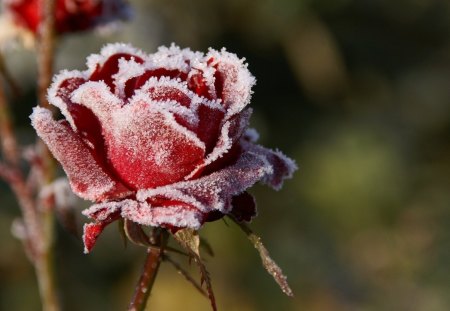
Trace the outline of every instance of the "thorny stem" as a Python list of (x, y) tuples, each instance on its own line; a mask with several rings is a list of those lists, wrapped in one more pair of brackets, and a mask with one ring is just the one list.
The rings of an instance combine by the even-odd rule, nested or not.
[(147, 250), (147, 255), (142, 272), (136, 286), (135, 291), (128, 308), (128, 311), (141, 311), (145, 310), (146, 304), (154, 283), (161, 262), (164, 256), (164, 248), (167, 242), (168, 236), (167, 232), (164, 229), (156, 231), (155, 242), (156, 242), (155, 246), (149, 247)]

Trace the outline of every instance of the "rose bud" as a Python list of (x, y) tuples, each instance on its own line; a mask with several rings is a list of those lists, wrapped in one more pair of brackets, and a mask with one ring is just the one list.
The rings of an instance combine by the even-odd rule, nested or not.
[(290, 178), (296, 169), (295, 163), (280, 152), (271, 150), (256, 144), (257, 132), (247, 128), (252, 111), (248, 106), (255, 81), (243, 60), (223, 49), (219, 51), (211, 49), (205, 54), (174, 46), (160, 47), (156, 53), (148, 55), (128, 45), (111, 43), (87, 59), (87, 71), (63, 71), (56, 76), (48, 94), (49, 102), (60, 110), (65, 119), (55, 122), (49, 110), (37, 106), (31, 116), (32, 124), (55, 157), (62, 164), (75, 194), (96, 203), (82, 213), (95, 221), (85, 226), (84, 240), (86, 252), (90, 251), (103, 228), (113, 221), (123, 218), (138, 224), (172, 229), (189, 228), (199, 229), (206, 221), (216, 220), (229, 213), (239, 221), (250, 221), (256, 213), (254, 198), (245, 190), (260, 180), (275, 189), (280, 189), (285, 178)]
[[(131, 9), (125, 0), (56, 0), (55, 7), (55, 29), (57, 33), (63, 33), (74, 32), (92, 29), (98, 26), (102, 26), (120, 19), (128, 19), (131, 15)], [(25, 29), (37, 35), (42, 20), (41, 13), (41, 7), (45, 1), (41, 0), (3, 0), (3, 10), (10, 20), (17, 26)]]

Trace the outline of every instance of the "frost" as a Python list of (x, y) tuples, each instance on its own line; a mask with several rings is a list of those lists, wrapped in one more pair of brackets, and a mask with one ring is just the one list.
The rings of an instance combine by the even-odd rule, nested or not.
[(179, 47), (172, 43), (170, 47), (160, 46), (157, 52), (149, 55), (149, 65), (155, 68), (177, 69), (186, 73), (190, 70), (191, 64), (203, 58), (204, 54), (200, 52), (192, 52), (189, 48), (181, 49)]
[(111, 114), (114, 109), (119, 109), (121, 105), (121, 100), (111, 93), (108, 86), (103, 82), (89, 81), (78, 87), (72, 94), (71, 99), (74, 103), (82, 105), (91, 110), (99, 119), (104, 126), (109, 123)]
[(244, 134), (244, 139), (245, 139), (252, 143), (256, 143), (259, 139), (259, 134), (256, 129), (252, 128), (247, 128)]
[(87, 209), (83, 210), (82, 213), (85, 216), (95, 220), (99, 222), (106, 221), (115, 213), (120, 211), (123, 206), (129, 204), (135, 204), (136, 201), (127, 199), (122, 201), (114, 202), (116, 201), (110, 202), (106, 202), (93, 205)]
[(125, 85), (128, 80), (135, 77), (142, 75), (145, 71), (142, 65), (134, 60), (134, 58), (127, 60), (122, 57), (119, 61), (119, 68), (118, 72), (114, 75), (112, 77), (114, 80), (116, 94), (115, 95), (121, 98), (125, 98)]
[(97, 69), (97, 66), (101, 66), (112, 56), (116, 54), (123, 53), (139, 57), (145, 60), (148, 57), (145, 53), (129, 44), (123, 43), (111, 43), (106, 45), (101, 49), (100, 54), (92, 54), (88, 56), (86, 65), (88, 66), (87, 74), (90, 75)]
[(215, 147), (211, 153), (207, 157), (204, 162), (195, 168), (185, 179), (189, 179), (196, 175), (199, 171), (208, 165), (212, 163), (220, 158), (230, 150), (234, 143), (236, 143), (241, 136), (243, 132), (248, 125), (252, 110), (249, 108), (233, 119), (226, 121), (223, 125), (221, 129), (220, 135), (217, 142)]
[(250, 101), (252, 92), (252, 88), (256, 82), (255, 77), (251, 74), (247, 68), (249, 66), (245, 63), (245, 59), (239, 59), (236, 54), (227, 52), (224, 47), (220, 52), (211, 48), (206, 56), (208, 60), (212, 60), (211, 66), (216, 66), (218, 74), (223, 78), (223, 92), (222, 96), (224, 103), (227, 107), (227, 116), (231, 116), (241, 111)]
[(197, 179), (176, 183), (155, 189), (141, 190), (137, 191), (137, 198), (142, 201), (154, 197), (164, 197), (170, 200), (176, 200), (188, 203), (203, 212), (217, 210), (226, 213), (230, 211), (231, 198), (235, 195), (239, 194), (251, 186), (266, 175), (273, 172), (272, 166), (268, 163), (266, 159), (257, 154), (248, 152), (243, 154), (236, 164), (206, 176)]
[(50, 184), (46, 186), (41, 190), (40, 197), (45, 198), (53, 196), (55, 203), (58, 208), (64, 209), (68, 209), (74, 206), (76, 202), (76, 197), (71, 190), (69, 182), (67, 178), (63, 177), (55, 180)]
[(112, 164), (121, 177), (138, 188), (155, 186), (179, 180), (193, 170), (196, 164), (203, 159), (205, 147), (204, 143), (193, 133), (177, 123), (173, 115), (155, 102), (134, 96), (131, 102), (120, 109), (113, 111), (111, 123), (104, 130), (112, 135), (107, 135), (108, 153)]
[(60, 122), (54, 121), (49, 110), (42, 108), (36, 107), (30, 117), (32, 121), (32, 125), (36, 129), (37, 133), (45, 142), (54, 156), (62, 165), (69, 179), (72, 188), (80, 197), (94, 201), (110, 196), (113, 194), (119, 196), (128, 191), (125, 188), (110, 177), (97, 162), (79, 136), (74, 133), (68, 126)]
[[(252, 197), (244, 191), (260, 180), (276, 189), (280, 188), (285, 178), (290, 178), (297, 167), (293, 161), (280, 152), (255, 145), (259, 134), (253, 129), (247, 129), (252, 110), (246, 107), (250, 100), (255, 79), (250, 73), (244, 60), (225, 50), (218, 51), (210, 49), (207, 55), (176, 46), (160, 47), (156, 53), (147, 55), (128, 44), (107, 44), (99, 53), (88, 57), (86, 71), (62, 71), (54, 80), (48, 96), (50, 102), (60, 109), (67, 121), (55, 122), (47, 110), (37, 107), (31, 117), (34, 126), (67, 173), (72, 189), (82, 197), (99, 203), (92, 206), (82, 213), (96, 221), (85, 226), (84, 240), (87, 252), (93, 247), (99, 235), (109, 223), (121, 217), (142, 225), (199, 229), (208, 218), (209, 213), (216, 211), (249, 220), (254, 214), (255, 206)], [(101, 123), (88, 126), (91, 120), (98, 121), (90, 115), (82, 119), (80, 105), (91, 111)], [(82, 133), (77, 132), (75, 121), (84, 129)], [(250, 205), (251, 216), (244, 207)]]
[(292, 178), (293, 174), (298, 168), (294, 160), (291, 159), (278, 150), (273, 150), (251, 143), (241, 141), (241, 143), (246, 150), (257, 153), (266, 158), (271, 164), (273, 168), (273, 173), (268, 175), (263, 178), (262, 182), (270, 186), (276, 190), (280, 190), (283, 184), (283, 180)]
[(183, 205), (179, 206), (175, 205), (167, 206), (152, 206), (145, 202), (136, 202), (136, 204), (125, 205), (122, 209), (121, 216), (124, 218), (129, 219), (140, 224), (154, 226), (159, 226), (170, 225), (178, 227), (182, 227), (199, 228), (202, 223), (202, 214), (194, 209), (192, 210)]
[[(47, 98), (49, 102), (60, 110), (62, 114), (71, 125), (72, 129), (76, 130), (76, 126), (72, 116), (69, 111), (66, 102), (61, 98), (61, 94), (57, 94), (61, 92), (61, 87), (62, 83), (68, 80), (78, 78), (83, 79), (87, 79), (87, 75), (83, 72), (78, 71), (74, 70), (73, 71), (63, 70), (58, 74), (53, 77), (53, 80), (47, 94)], [(69, 99), (71, 94), (65, 94)]]

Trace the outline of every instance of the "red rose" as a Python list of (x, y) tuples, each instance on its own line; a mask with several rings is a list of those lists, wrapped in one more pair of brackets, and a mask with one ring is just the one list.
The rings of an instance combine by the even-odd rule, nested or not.
[(290, 177), (296, 168), (295, 163), (280, 152), (270, 150), (256, 144), (257, 131), (247, 129), (251, 109), (246, 107), (249, 103), (255, 79), (247, 69), (247, 65), (234, 54), (211, 49), (206, 55), (186, 49), (160, 47), (157, 53), (148, 55), (126, 44), (112, 44), (103, 48), (100, 54), (88, 57), (86, 72), (64, 71), (56, 76), (48, 96), (50, 103), (59, 108), (65, 119), (60, 121), (54, 121), (49, 110), (36, 107), (31, 117), (34, 128), (63, 167), (76, 195), (98, 203), (83, 212), (96, 222), (86, 225), (84, 239), (87, 252), (91, 249), (98, 235), (107, 224), (121, 217), (139, 224), (175, 228), (198, 228), (206, 221), (211, 221), (230, 213), (240, 220), (249, 221), (256, 213), (253, 197), (244, 190), (261, 180), (276, 189), (280, 188), (284, 178)]
[[(55, 17), (55, 28), (58, 33), (73, 32), (90, 29), (117, 19), (127, 19), (130, 15), (130, 9), (127, 3), (123, 0), (56, 0)], [(15, 23), (37, 34), (41, 19), (40, 14), (41, 10), (40, 7), (44, 2), (41, 0), (3, 0), (4, 4), (4, 9), (12, 18)]]

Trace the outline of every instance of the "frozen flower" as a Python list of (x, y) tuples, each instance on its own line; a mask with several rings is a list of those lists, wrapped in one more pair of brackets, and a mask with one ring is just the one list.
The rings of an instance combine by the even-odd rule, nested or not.
[(295, 163), (278, 151), (273, 151), (256, 144), (257, 131), (247, 129), (252, 110), (248, 106), (255, 81), (243, 60), (223, 49), (219, 51), (211, 49), (205, 54), (174, 46), (161, 48), (154, 54), (146, 54), (126, 44), (111, 44), (87, 59), (87, 71), (64, 71), (56, 76), (48, 94), (49, 102), (60, 109), (64, 119), (56, 122), (48, 110), (36, 107), (31, 117), (33, 126), (65, 170), (73, 191), (81, 197), (96, 202), (83, 213), (96, 222), (85, 225), (84, 241), (87, 253), (92, 248), (98, 236), (106, 225), (122, 217), (140, 225), (163, 227), (175, 230), (182, 228), (200, 228), (204, 222), (215, 220), (229, 213), (240, 221), (250, 221), (256, 212), (254, 198), (245, 191), (259, 180), (276, 189), (280, 188), (284, 179), (291, 177), (296, 168)]
[[(131, 15), (131, 9), (126, 0), (56, 0), (55, 9), (55, 29), (58, 34), (65, 33), (83, 31), (110, 24), (120, 20), (127, 20)], [(3, 12), (1, 20), (2, 29), (0, 32), (0, 36), (3, 40), (16, 38), (20, 39), (29, 45), (30, 37), (34, 37), (38, 32), (42, 21), (41, 12), (41, 6), (45, 2), (42, 0), (1, 0)]]

